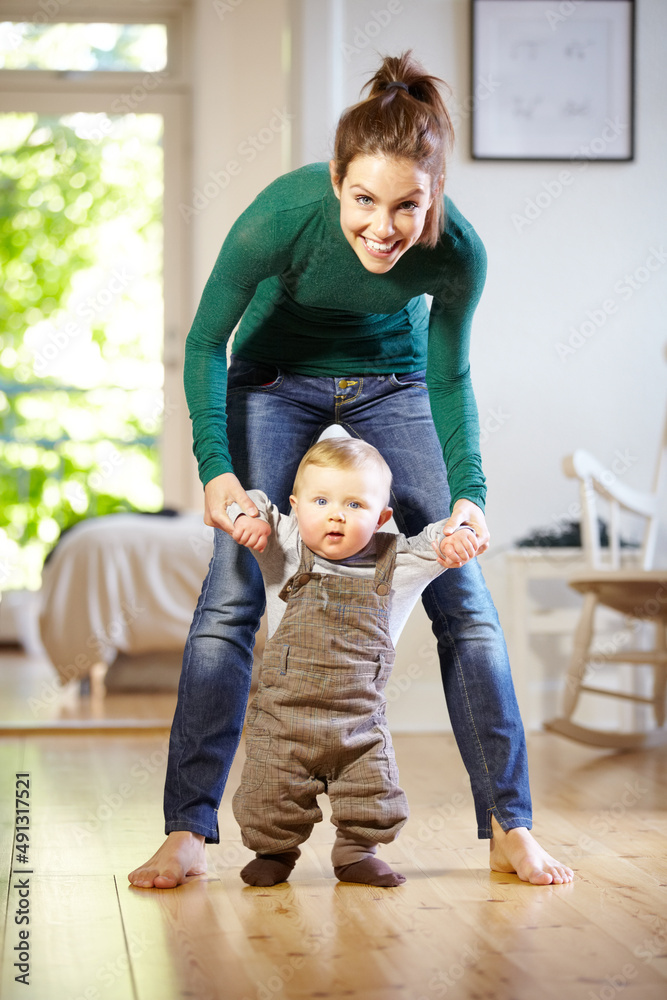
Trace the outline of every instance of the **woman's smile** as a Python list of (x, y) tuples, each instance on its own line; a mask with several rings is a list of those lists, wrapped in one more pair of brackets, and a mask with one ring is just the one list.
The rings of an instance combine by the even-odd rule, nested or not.
[(394, 241), (387, 243), (382, 243), (372, 240), (370, 237), (364, 236), (362, 238), (369, 253), (374, 256), (381, 258), (389, 256), (398, 245), (400, 241)]

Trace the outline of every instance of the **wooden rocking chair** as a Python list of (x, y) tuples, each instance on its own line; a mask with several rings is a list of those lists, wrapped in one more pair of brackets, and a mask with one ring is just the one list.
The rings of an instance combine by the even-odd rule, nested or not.
[[(574, 646), (566, 680), (562, 716), (545, 723), (545, 728), (583, 743), (618, 749), (642, 749), (666, 743), (665, 698), (667, 683), (667, 570), (653, 569), (658, 527), (659, 505), (667, 457), (667, 420), (661, 442), (652, 493), (641, 493), (620, 482), (589, 453), (579, 450), (564, 460), (564, 473), (580, 480), (582, 543), (589, 569), (571, 579), (568, 584), (584, 596), (584, 603), (574, 639)], [(655, 727), (632, 731), (605, 731), (577, 723), (572, 719), (582, 693), (621, 699), (652, 706)], [(626, 648), (627, 632), (617, 632), (599, 652), (596, 648), (596, 615), (602, 605), (626, 617), (629, 626), (642, 621), (650, 622), (656, 632), (652, 649)], [(586, 681), (596, 669), (612, 663), (634, 665), (653, 665), (653, 682), (651, 696), (597, 686)], [(633, 568), (623, 567), (620, 521), (623, 510), (645, 519), (643, 542)], [(606, 556), (600, 545), (598, 497), (607, 501), (609, 512), (609, 548)]]

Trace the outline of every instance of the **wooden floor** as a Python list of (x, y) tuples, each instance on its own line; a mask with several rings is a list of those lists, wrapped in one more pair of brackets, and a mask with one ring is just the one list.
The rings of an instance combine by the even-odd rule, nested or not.
[[(3, 808), (0, 820), (0, 889), (5, 917), (1, 997), (48, 1000), (273, 1000), (322, 997), (367, 1000), (436, 1000), (443, 997), (508, 1000), (663, 1000), (667, 994), (667, 749), (615, 755), (572, 744), (552, 734), (533, 734), (529, 746), (537, 835), (552, 852), (577, 869), (577, 882), (567, 886), (533, 887), (487, 870), (488, 844), (476, 840), (471, 799), (458, 753), (449, 735), (398, 735), (395, 740), (402, 782), (410, 801), (411, 817), (398, 841), (380, 854), (408, 877), (405, 886), (387, 890), (336, 883), (329, 860), (333, 829), (327, 820), (315, 830), (288, 884), (270, 889), (244, 887), (237, 873), (251, 855), (242, 847), (227, 795), (220, 813), (221, 844), (208, 849), (210, 875), (176, 890), (137, 890), (128, 885), (126, 873), (149, 856), (162, 838), (161, 799), (167, 748), (165, 731), (7, 735), (0, 738), (0, 777)], [(20, 798), (21, 815), (29, 815), (27, 864), (19, 861), (13, 805), (18, 774), (30, 774), (30, 798)], [(29, 987), (14, 980), (26, 939), (29, 953)], [(135, 696), (137, 717), (151, 718), (150, 698)], [(241, 754), (230, 775), (230, 790), (239, 782)], [(28, 914), (30, 923), (16, 924), (17, 914)]]

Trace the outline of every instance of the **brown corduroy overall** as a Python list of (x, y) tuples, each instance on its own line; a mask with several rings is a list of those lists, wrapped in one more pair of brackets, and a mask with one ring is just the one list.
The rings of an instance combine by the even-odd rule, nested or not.
[(245, 763), (240, 786), (233, 799), (234, 814), (241, 828), (243, 844), (260, 854), (280, 854), (306, 841), (322, 814), (315, 797), (326, 791), (330, 797), (334, 824), (338, 827), (337, 843), (379, 844), (393, 841), (409, 815), (406, 797), (400, 788), (391, 737), (386, 725), (384, 689), (396, 655), (388, 628), (389, 603), (396, 555), (396, 535), (377, 532), (377, 559), (374, 579), (357, 579), (336, 575), (313, 573), (314, 555), (304, 544), (299, 569), (279, 594), (288, 604), (278, 629), (266, 644), (259, 688), (248, 713)]

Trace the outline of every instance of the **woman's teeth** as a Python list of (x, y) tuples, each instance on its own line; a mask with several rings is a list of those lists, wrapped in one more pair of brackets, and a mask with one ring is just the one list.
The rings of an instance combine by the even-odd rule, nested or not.
[(370, 240), (369, 238), (363, 237), (364, 240), (368, 246), (372, 249), (377, 252), (388, 252), (392, 250), (395, 245), (395, 242), (389, 243), (380, 243)]

